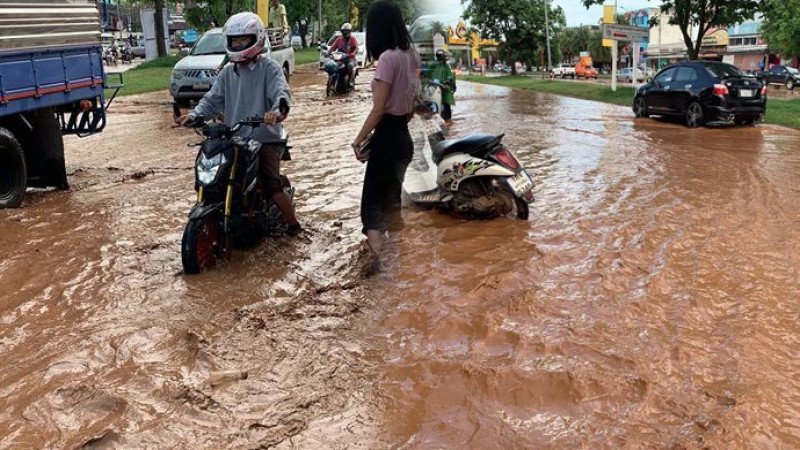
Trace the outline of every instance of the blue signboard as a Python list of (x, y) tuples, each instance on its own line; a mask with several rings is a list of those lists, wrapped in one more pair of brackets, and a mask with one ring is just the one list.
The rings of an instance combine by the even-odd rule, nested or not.
[(188, 29), (183, 33), (182, 38), (187, 45), (192, 45), (196, 42), (198, 38), (198, 34), (197, 30), (192, 29)]

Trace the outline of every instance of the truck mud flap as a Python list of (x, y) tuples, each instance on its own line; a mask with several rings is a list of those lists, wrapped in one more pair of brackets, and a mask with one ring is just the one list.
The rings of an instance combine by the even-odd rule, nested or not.
[(21, 145), (14, 137), (11, 132), (3, 128), (0, 128), (0, 209), (17, 207), (21, 204), (26, 188), (26, 165)]
[(32, 127), (31, 133), (24, 141), (23, 146), (28, 172), (28, 185), (35, 187), (55, 187), (59, 189), (65, 189), (69, 187), (67, 179), (64, 155), (64, 147), (60, 124), (52, 108), (43, 108), (25, 116)]

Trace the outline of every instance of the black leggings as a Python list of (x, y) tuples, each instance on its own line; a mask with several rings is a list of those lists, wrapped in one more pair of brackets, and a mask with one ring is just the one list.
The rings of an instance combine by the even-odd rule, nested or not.
[(361, 200), (361, 217), (363, 225), (362, 231), (365, 235), (367, 230), (376, 230), (380, 231), (395, 230), (402, 227), (402, 221), (400, 212), (401, 190), (406, 170), (413, 157), (413, 143), (408, 128), (406, 116), (386, 115), (381, 119), (372, 138), (370, 155), (367, 164)]

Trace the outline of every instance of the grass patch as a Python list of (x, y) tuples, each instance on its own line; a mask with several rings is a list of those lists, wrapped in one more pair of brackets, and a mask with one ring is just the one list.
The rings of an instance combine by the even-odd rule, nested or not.
[(766, 110), (766, 123), (770, 123), (800, 129), (800, 100), (795, 99), (791, 100), (773, 99), (768, 98)]
[(473, 82), (548, 93), (627, 106), (632, 104), (634, 89), (628, 86), (618, 86), (617, 91), (613, 93), (608, 85), (589, 83), (576, 83), (522, 76), (485, 77), (475, 76), (463, 76), (459, 79)]
[(136, 70), (152, 68), (159, 68), (168, 67), (171, 69), (181, 58), (178, 54), (158, 58), (150, 61), (145, 62), (139, 65), (130, 71)]
[(319, 56), (320, 52), (318, 48), (313, 46), (306, 48), (297, 50), (295, 54), (295, 64), (299, 65), (302, 64), (315, 63), (319, 61)]
[[(612, 92), (609, 85), (601, 84), (564, 82), (560, 81), (522, 76), (487, 77), (475, 76), (463, 76), (458, 78), (466, 81), (548, 93), (570, 97), (603, 102), (631, 107), (634, 94), (634, 88), (630, 86), (618, 86), (616, 92)], [(769, 98), (767, 104), (765, 122), (800, 129), (800, 99), (785, 100)]]

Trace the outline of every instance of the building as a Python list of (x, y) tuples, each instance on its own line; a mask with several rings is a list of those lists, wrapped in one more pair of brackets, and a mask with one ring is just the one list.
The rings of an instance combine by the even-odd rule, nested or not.
[[(653, 20), (658, 20), (657, 24), (650, 28), (648, 39), (648, 45), (644, 53), (648, 59), (650, 67), (657, 69), (664, 67), (665, 65), (684, 60), (687, 58), (687, 48), (684, 42), (683, 34), (678, 26), (669, 24), (671, 12), (663, 12), (658, 8), (648, 8), (648, 23)], [(697, 33), (690, 28), (690, 34), (694, 35)]]
[(759, 64), (763, 60), (767, 66), (769, 63), (780, 64), (780, 59), (774, 55), (770, 54), (766, 43), (760, 36), (759, 32), (760, 22), (759, 18), (755, 21), (746, 22), (729, 27), (727, 30), (729, 37), (729, 41), (726, 53), (723, 58), (723, 61), (733, 64), (742, 69), (748, 71), (756, 71), (760, 69)]

